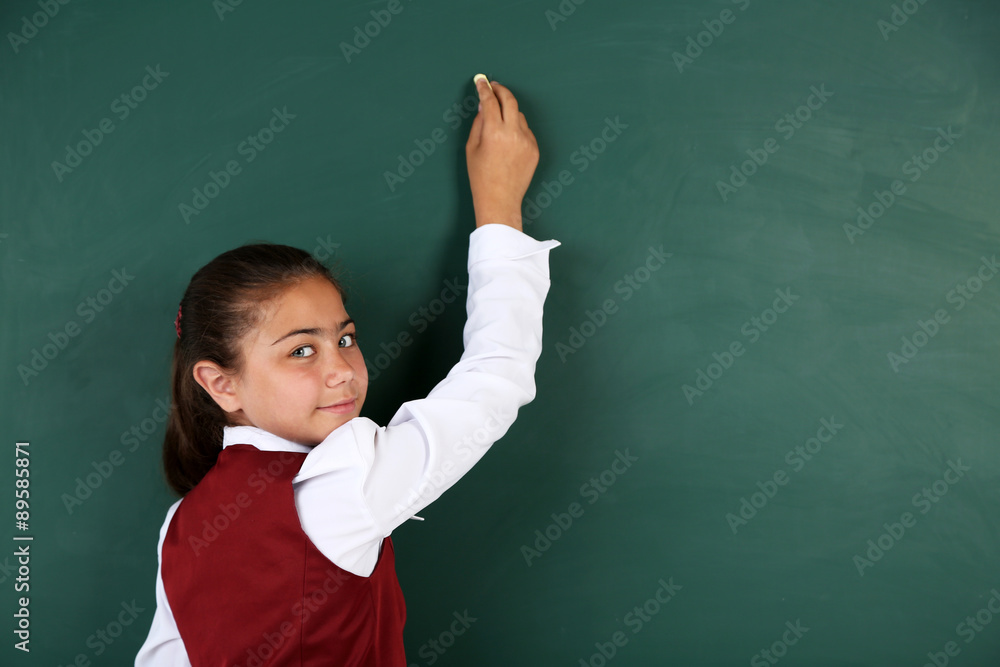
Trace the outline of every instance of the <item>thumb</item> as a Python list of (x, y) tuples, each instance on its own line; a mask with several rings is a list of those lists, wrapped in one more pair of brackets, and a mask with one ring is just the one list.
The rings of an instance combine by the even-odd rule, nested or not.
[(490, 88), (484, 75), (475, 75), (474, 82), (478, 92), (480, 101), (479, 109), (471, 128), (467, 148), (473, 148), (478, 146), (481, 140), (486, 112), (483, 107), (484, 103), (488, 106), (490, 102), (497, 103), (495, 95)]
[(488, 113), (492, 113), (493, 105), (500, 106), (495, 92), (490, 85), (486, 76), (477, 74), (474, 80), (480, 100), (480, 113), (484, 113), (484, 109)]

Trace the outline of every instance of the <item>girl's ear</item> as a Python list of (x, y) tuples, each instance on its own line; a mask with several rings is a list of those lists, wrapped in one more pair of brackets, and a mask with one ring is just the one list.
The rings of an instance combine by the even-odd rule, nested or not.
[(225, 412), (230, 413), (240, 410), (242, 406), (236, 390), (236, 377), (226, 373), (216, 364), (210, 361), (199, 361), (193, 367), (193, 377)]

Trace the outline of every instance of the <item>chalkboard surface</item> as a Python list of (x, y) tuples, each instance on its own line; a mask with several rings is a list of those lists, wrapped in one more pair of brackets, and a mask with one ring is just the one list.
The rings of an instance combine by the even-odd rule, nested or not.
[[(222, 251), (256, 239), (302, 246), (344, 273), (372, 378), (364, 415), (384, 425), (402, 401), (424, 396), (461, 356), (468, 235), (475, 227), (463, 151), (477, 103), (471, 77), (479, 71), (512, 88), (538, 140), (542, 157), (524, 204), (526, 233), (555, 240), (536, 398), (484, 460), (438, 502), (395, 532), (399, 578), (407, 600), (406, 651), (411, 665), (635, 665), (986, 666), (1000, 660), (1000, 263), (1000, 122), (1000, 8), (991, 0), (747, 0), (286, 3), (229, 0), (168, 2), (11, 0), (0, 7), (0, 267), (6, 547), (0, 556), (5, 638), (1, 662), (11, 665), (130, 664), (153, 620), (157, 533), (171, 501), (159, 462), (177, 303), (194, 270)], [(28, 509), (17, 508), (14, 491), (30, 479)]]

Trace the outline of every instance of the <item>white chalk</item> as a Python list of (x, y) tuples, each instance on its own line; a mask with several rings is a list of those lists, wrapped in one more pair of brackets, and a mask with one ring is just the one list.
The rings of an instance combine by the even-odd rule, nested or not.
[(492, 92), (493, 90), (486, 75), (480, 73), (480, 74), (475, 75), (473, 80), (474, 84), (478, 85), (478, 81), (481, 76), (486, 82)]

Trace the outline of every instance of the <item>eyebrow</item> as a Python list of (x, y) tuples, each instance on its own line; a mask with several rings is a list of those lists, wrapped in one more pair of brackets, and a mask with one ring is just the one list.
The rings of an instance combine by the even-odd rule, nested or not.
[[(297, 329), (286, 334), (272, 343), (272, 346), (290, 337), (297, 335), (320, 335), (324, 333), (326, 329), (316, 328), (307, 328), (305, 329)], [(343, 331), (346, 327), (355, 321), (351, 318), (348, 319), (340, 323), (338, 331)]]

